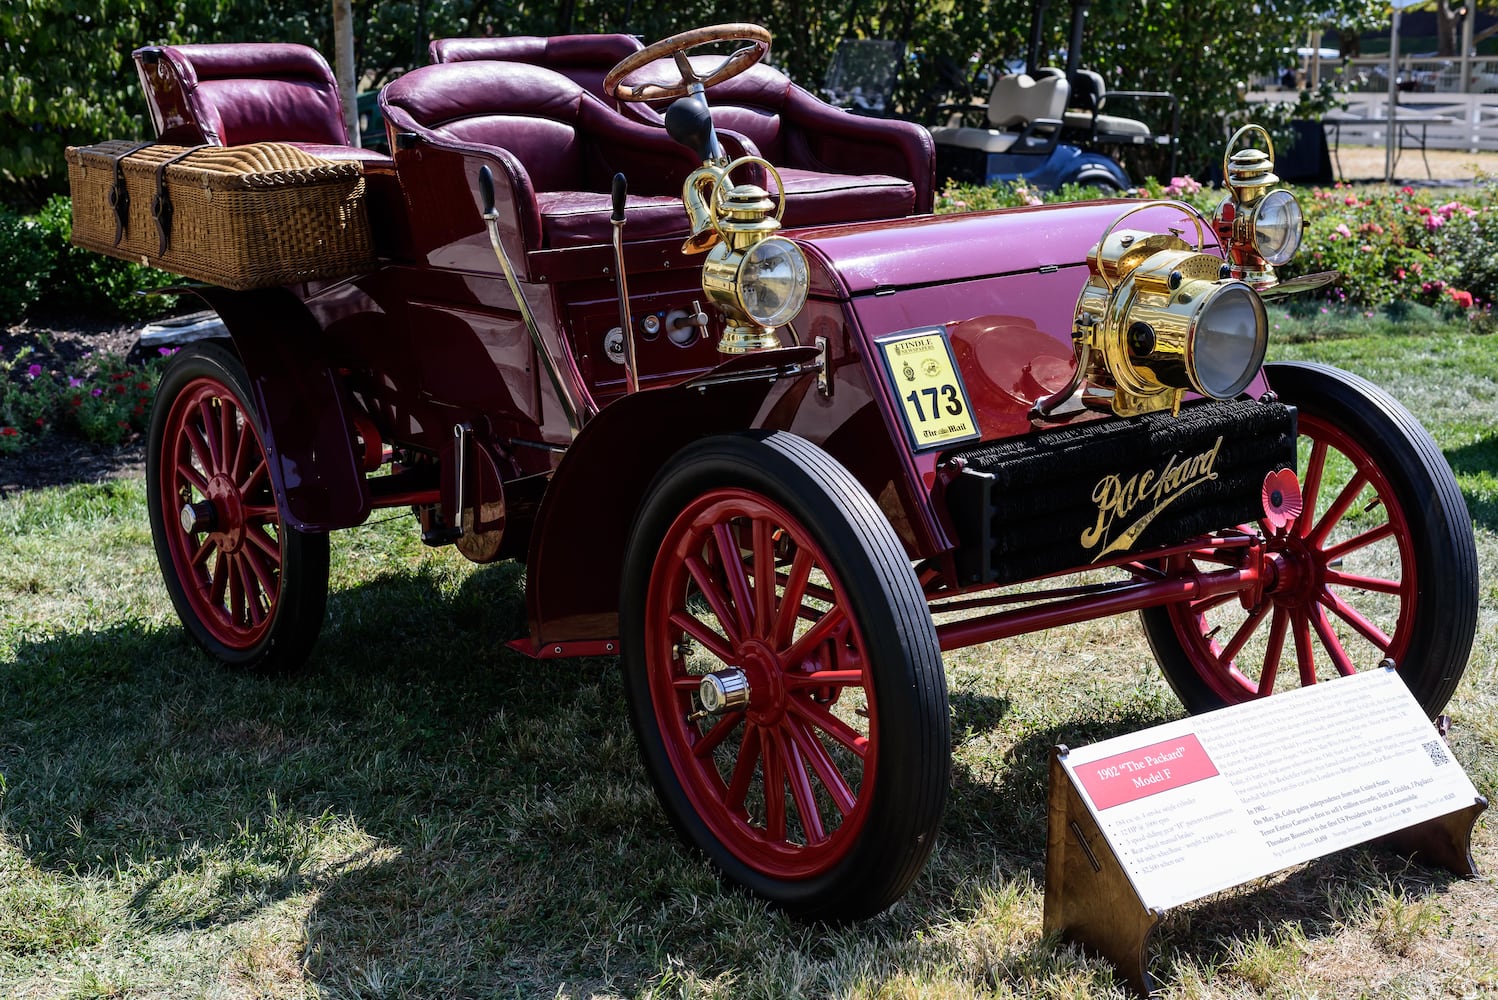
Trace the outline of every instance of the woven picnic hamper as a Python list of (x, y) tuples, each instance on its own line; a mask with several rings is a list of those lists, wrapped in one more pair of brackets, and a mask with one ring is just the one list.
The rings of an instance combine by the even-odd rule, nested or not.
[(288, 144), (267, 142), (228, 147), (185, 147), (114, 140), (86, 147), (70, 147), (66, 152), (72, 196), (73, 244), (156, 267), (187, 277), (238, 290), (268, 287), (312, 279), (342, 277), (373, 269), (375, 259), (364, 201), (364, 180), (357, 162), (324, 160)]

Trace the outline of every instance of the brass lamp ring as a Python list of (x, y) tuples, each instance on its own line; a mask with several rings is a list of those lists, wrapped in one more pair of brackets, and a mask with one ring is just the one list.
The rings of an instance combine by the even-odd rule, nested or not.
[[(1112, 232), (1125, 220), (1135, 214), (1151, 209), (1166, 207), (1174, 207), (1182, 210), (1188, 219), (1195, 227), (1197, 236), (1194, 252), (1202, 253), (1206, 244), (1206, 230), (1211, 227), (1196, 208), (1184, 202), (1171, 199), (1162, 199), (1149, 201), (1130, 208), (1119, 215), (1103, 232), (1098, 241), (1098, 249), (1103, 248)], [(1116, 283), (1111, 282), (1100, 267), (1098, 275), (1111, 293), (1117, 287)]]
[[(765, 167), (774, 178), (778, 195), (778, 202), (774, 217), (778, 223), (783, 216), (786, 194), (781, 176), (773, 164), (761, 156), (747, 155), (732, 161), (722, 168), (721, 175), (724, 179), (731, 179), (731, 172), (739, 166), (757, 163)], [(713, 194), (714, 216), (718, 216), (725, 196), (723, 182), (715, 185)]]
[(1249, 123), (1239, 128), (1230, 139), (1225, 148), (1222, 164), (1222, 176), (1227, 179), (1230, 175), (1228, 169), (1231, 157), (1241, 138), (1249, 133), (1256, 132), (1262, 136), (1267, 151), (1268, 163), (1273, 164), (1275, 156), (1272, 138), (1265, 128), (1257, 123)]

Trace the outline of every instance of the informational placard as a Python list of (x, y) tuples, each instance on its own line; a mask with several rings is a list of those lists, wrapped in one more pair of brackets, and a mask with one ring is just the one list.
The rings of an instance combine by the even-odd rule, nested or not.
[(891, 387), (900, 403), (912, 447), (917, 450), (946, 446), (978, 438), (979, 434), (959, 371), (955, 363), (944, 329), (936, 327), (902, 333), (878, 342)]
[(1394, 670), (1375, 669), (1068, 751), (1059, 760), (1146, 910), (1163, 910), (1275, 871), (1469, 807), (1481, 797)]

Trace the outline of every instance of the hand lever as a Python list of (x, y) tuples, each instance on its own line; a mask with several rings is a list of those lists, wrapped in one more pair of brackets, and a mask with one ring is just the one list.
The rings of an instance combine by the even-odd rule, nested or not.
[(495, 212), (495, 193), (493, 175), (488, 165), (482, 165), (479, 170), (478, 177), (483, 206), (483, 215), (488, 216)]
[(612, 183), (612, 205), (613, 245), (618, 285), (620, 324), (624, 344), (626, 392), (631, 394), (639, 390), (638, 370), (626, 278), (622, 237), (625, 220), (625, 206), (627, 194), (626, 177), (621, 173), (615, 173)]

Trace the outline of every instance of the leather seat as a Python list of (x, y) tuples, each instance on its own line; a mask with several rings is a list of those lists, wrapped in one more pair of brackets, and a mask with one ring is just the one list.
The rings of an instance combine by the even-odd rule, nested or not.
[(429, 45), (429, 59), (432, 64), (468, 61), (499, 61), (525, 63), (549, 68), (566, 76), (600, 99), (604, 98), (602, 83), (610, 68), (643, 46), (639, 40), (629, 34), (581, 34), (558, 36), (513, 36), (435, 39)]
[(552, 249), (606, 243), (612, 239), (610, 190), (615, 171), (624, 173), (629, 183), (626, 232), (631, 240), (688, 236), (689, 224), (679, 193), (688, 174), (699, 165), (692, 153), (668, 138), (663, 131), (623, 118), (566, 76), (548, 69), (520, 63), (473, 61), (442, 63), (413, 70), (384, 87), (379, 101), (387, 122), (396, 133), (408, 132), (437, 147), (499, 150), (513, 190), (520, 192), (520, 225), (530, 249)]
[(328, 64), (317, 51), (304, 45), (269, 43), (222, 43), (141, 47), (133, 55), (160, 142), (184, 145), (237, 145), (260, 141), (288, 142), (322, 157), (388, 164), (388, 156), (351, 145), (336, 84)]
[[(783, 225), (797, 227), (894, 218), (932, 212), (934, 197), (935, 150), (928, 132), (921, 126), (901, 121), (858, 116), (825, 104), (775, 69), (761, 64), (706, 91), (715, 124), (729, 139), (740, 138), (744, 152), (760, 154), (779, 170), (787, 191)], [(672, 60), (660, 60), (630, 75), (627, 82), (669, 84), (681, 80)], [(622, 104), (621, 112), (659, 126), (661, 114), (649, 104)], [(692, 57), (692, 64), (704, 75), (722, 60), (718, 57)]]

